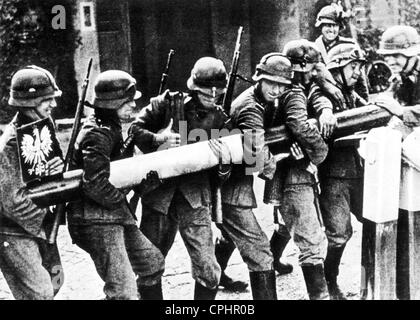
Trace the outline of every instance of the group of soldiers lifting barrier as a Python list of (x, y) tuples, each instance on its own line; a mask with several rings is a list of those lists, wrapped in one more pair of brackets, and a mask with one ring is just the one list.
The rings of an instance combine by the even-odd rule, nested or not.
[[(352, 235), (351, 213), (363, 224), (361, 299), (416, 299), (420, 297), (419, 249), (420, 233), (418, 226), (420, 175), (419, 132), (420, 110), (420, 37), (414, 27), (393, 25), (382, 34), (379, 52), (385, 61), (374, 62), (365, 70), (366, 59), (363, 51), (353, 39), (341, 37), (339, 33), (343, 26), (343, 9), (334, 4), (322, 8), (317, 17), (316, 26), (322, 31), (315, 43), (304, 39), (289, 41), (281, 52), (272, 52), (262, 57), (252, 78), (252, 85), (233, 101), (235, 82), (238, 78), (250, 81), (238, 74), (242, 30), (240, 26), (229, 75), (220, 59), (201, 57), (195, 64), (187, 81), (188, 93), (164, 90), (174, 50), (170, 51), (157, 97), (142, 109), (123, 140), (121, 122), (130, 120), (136, 101), (141, 95), (132, 76), (120, 70), (103, 71), (95, 80), (93, 103), (85, 101), (92, 61), (89, 66), (76, 112), (68, 149), (64, 159), (57, 141), (51, 113), (61, 92), (49, 71), (35, 66), (28, 66), (16, 72), (12, 77), (9, 104), (17, 109), (17, 113), (0, 138), (1, 201), (0, 222), (0, 267), (15, 299), (52, 299), (60, 288), (52, 279), (63, 274), (56, 240), (59, 227), (66, 222), (73, 242), (89, 254), (104, 284), (104, 292), (107, 299), (163, 299), (162, 284), (166, 256), (179, 230), (192, 262), (195, 299), (215, 299), (219, 285), (231, 290), (245, 290), (248, 284), (228, 277), (224, 271), (236, 247), (248, 268), (253, 299), (276, 300), (276, 274), (292, 273), (293, 266), (279, 260), (290, 238), (299, 248), (299, 260), (310, 299), (346, 299), (338, 284), (339, 267), (345, 246)], [(252, 212), (257, 205), (252, 180), (257, 176), (265, 180), (264, 202), (273, 205), (275, 231), (269, 241)], [(220, 230), (222, 239), (214, 245), (212, 236), (212, 220)], [(93, 108), (94, 113), (81, 123), (84, 106)], [(136, 213), (139, 198), (142, 202), (141, 222), (138, 228)], [(126, 193), (131, 190), (135, 192), (130, 204), (127, 200)]]

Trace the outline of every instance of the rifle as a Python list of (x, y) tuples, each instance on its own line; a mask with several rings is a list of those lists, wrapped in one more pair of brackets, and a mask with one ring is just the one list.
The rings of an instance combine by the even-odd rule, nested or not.
[[(171, 63), (172, 57), (175, 52), (173, 49), (170, 49), (168, 56), (166, 65), (161, 77), (158, 95), (161, 95), (164, 91), (166, 87), (167, 79), (169, 75), (169, 71)], [(125, 141), (124, 140), (123, 146), (120, 151), (122, 158), (126, 157), (133, 154), (133, 150), (134, 134), (129, 134)], [(136, 209), (141, 196), (139, 192), (135, 192), (131, 199), (129, 203), (131, 208), (134, 213)]]
[[(235, 82), (238, 76), (237, 72), (239, 63), (240, 54), (241, 38), (243, 30), (242, 26), (239, 27), (234, 52), (231, 67), (229, 74), (226, 88), (226, 92), (224, 96), (222, 106), (225, 113), (229, 115), (234, 92)], [(221, 191), (222, 183), (219, 178), (212, 182), (212, 218), (215, 223), (220, 224), (223, 222)]]
[(239, 26), (238, 33), (233, 57), (231, 67), (228, 78), (228, 84), (227, 82), (226, 92), (223, 101), (223, 108), (226, 114), (229, 115), (232, 101), (233, 97), (234, 88), (236, 79), (238, 76), (237, 72), (239, 63), (240, 54), (241, 38), (243, 30), (243, 26)]
[[(70, 139), (67, 152), (65, 158), (64, 164), (64, 168), (63, 173), (69, 170), (70, 163), (72, 159), (74, 151), (74, 147), (79, 131), (81, 125), (81, 121), (82, 113), (86, 97), (87, 90), (89, 82), (89, 78), (93, 60), (94, 59), (90, 58), (85, 79), (83, 83), (80, 98), (77, 105)], [(55, 244), (57, 236), (60, 223), (64, 217), (66, 208), (66, 203), (64, 202), (57, 205), (55, 210), (56, 212), (54, 219), (53, 225), (48, 239), (48, 243)]]
[[(162, 74), (159, 89), (158, 95), (162, 94), (165, 89), (168, 76), (169, 76), (169, 70), (172, 58), (175, 52), (172, 48), (169, 52), (168, 55), (167, 62), (163, 73)], [(134, 135), (130, 133), (123, 143), (123, 145), (120, 151), (122, 158), (124, 158), (128, 156), (132, 156), (133, 145), (134, 141)]]
[(169, 50), (167, 61), (164, 72), (162, 73), (159, 90), (158, 95), (162, 94), (165, 89), (167, 80), (169, 74), (169, 70), (172, 58), (173, 55), (175, 51), (172, 49)]

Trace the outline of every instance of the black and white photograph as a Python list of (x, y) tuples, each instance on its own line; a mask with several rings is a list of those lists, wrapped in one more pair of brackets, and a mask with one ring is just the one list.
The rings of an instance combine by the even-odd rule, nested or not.
[[(161, 300), (154, 308), (161, 318), (183, 317), (255, 316), (257, 300), (420, 300), (420, 0), (0, 0), (0, 300)], [(195, 304), (191, 301), (214, 300), (214, 304)]]

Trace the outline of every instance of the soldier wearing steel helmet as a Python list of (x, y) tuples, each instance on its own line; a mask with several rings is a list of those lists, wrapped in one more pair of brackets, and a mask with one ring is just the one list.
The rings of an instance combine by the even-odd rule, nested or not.
[[(59, 290), (63, 283), (63, 272), (57, 245), (48, 244), (47, 237), (52, 225), (52, 215), (48, 208), (40, 208), (27, 197), (28, 191), (26, 185), (22, 183), (19, 165), (18, 150), (15, 138), (17, 128), (41, 119), (50, 118), (52, 109), (57, 106), (56, 98), (61, 96), (61, 92), (50, 72), (42, 68), (31, 65), (17, 71), (12, 77), (9, 104), (17, 110), (16, 115), (1, 138), (3, 146), (0, 152), (0, 203), (2, 210), (0, 210), (0, 268), (15, 299), (36, 300), (52, 299)], [(47, 163), (46, 176), (61, 173), (64, 167), (61, 154), (59, 154)]]
[[(320, 62), (320, 53), (314, 43), (304, 39), (289, 41), (284, 48), (283, 54), (288, 57), (291, 61), (294, 73), (293, 83), (304, 91), (307, 98), (311, 92), (315, 92), (311, 96), (317, 96), (313, 99), (321, 113), (329, 108), (323, 108), (323, 103), (330, 103), (328, 99), (324, 98), (322, 94), (319, 94), (320, 88), (315, 84), (314, 80), (318, 73), (318, 66)], [(271, 249), (273, 253), (274, 263), (275, 270), (280, 274), (286, 274), (292, 272), (292, 266), (287, 263), (283, 263), (280, 258), (290, 238), (289, 232), (283, 223), (279, 223), (277, 229), (274, 233), (270, 241)], [(275, 213), (277, 215), (280, 203), (279, 198), (281, 190), (275, 190), (276, 187), (281, 187), (279, 183), (267, 183), (264, 202), (273, 204)], [(325, 125), (321, 127), (327, 131), (335, 124), (323, 121)], [(328, 120), (326, 112), (321, 118)]]
[[(195, 281), (194, 300), (213, 300), (216, 296), (221, 273), (220, 267), (216, 260), (211, 221), (210, 207), (211, 201), (210, 172), (204, 171), (165, 180), (158, 188), (142, 196), (142, 219), (140, 227), (142, 231), (162, 252), (165, 257), (173, 244), (178, 229), (192, 261), (192, 275)], [(202, 57), (196, 61), (191, 71), (191, 75), (187, 81), (188, 93), (166, 91), (161, 95), (152, 99), (149, 105), (143, 108), (129, 130), (134, 137), (135, 144), (142, 152), (147, 153), (165, 149), (178, 147), (183, 143), (195, 143), (179, 133), (184, 132), (188, 137), (192, 131), (206, 133), (207, 138), (211, 137), (211, 130), (224, 128), (227, 117), (220, 106), (227, 82), (227, 75), (225, 67), (221, 60), (211, 57)], [(210, 146), (215, 153), (221, 153), (225, 165), (219, 166), (216, 176), (222, 179), (230, 174), (230, 155), (225, 145), (211, 139)]]
[[(290, 125), (291, 130), (299, 136), (298, 140), (307, 146), (305, 139), (309, 138), (312, 128), (305, 122), (306, 112), (306, 98), (301, 88), (292, 85), (293, 73), (292, 65), (288, 58), (277, 51), (263, 56), (252, 79), (258, 83), (244, 92), (233, 102), (231, 115), (233, 127), (241, 129), (246, 136), (248, 130), (257, 130), (261, 131), (275, 125), (279, 125), (284, 121)], [(252, 209), (256, 207), (255, 196), (253, 190), (253, 177), (246, 169), (246, 165), (240, 165), (233, 168), (231, 176), (225, 184), (223, 190), (223, 215), (224, 219), (222, 227), (239, 250), (243, 260), (248, 266), (250, 272), (251, 288), (254, 299), (277, 299), (275, 287), (275, 275), (272, 263), (272, 255), (268, 240), (255, 219)], [(267, 147), (262, 147), (260, 153), (263, 157), (262, 166), (258, 166), (259, 176), (267, 181), (273, 179), (276, 169), (276, 160)], [(305, 157), (302, 150), (296, 142), (290, 149), (292, 155), (290, 161), (294, 161)], [(323, 156), (311, 151), (311, 157), (319, 159)], [(322, 138), (318, 146), (322, 146)], [(324, 150), (326, 155), (326, 148), (324, 143)], [(312, 290), (311, 297), (315, 296)], [(321, 147), (318, 153), (322, 153)], [(321, 299), (322, 294), (318, 294)]]
[(388, 125), (395, 129), (400, 130), (404, 138), (413, 131), (413, 128), (420, 126), (420, 80), (419, 76), (420, 68), (420, 37), (416, 29), (412, 27), (403, 25), (397, 25), (388, 28), (383, 34), (381, 38), (379, 49), (377, 53), (383, 55), (386, 62), (390, 67), (393, 74), (389, 80), (390, 86), (387, 92), (381, 94), (376, 98), (375, 103), (382, 106), (393, 105), (397, 108), (401, 105), (403, 105), (401, 118), (393, 117)]
[[(323, 230), (321, 215), (315, 204), (318, 200), (317, 189), (317, 167), (326, 157), (328, 149), (318, 129), (309, 125), (306, 121), (308, 117), (306, 106), (309, 97), (310, 101), (320, 114), (331, 104), (328, 99), (323, 96), (321, 90), (314, 81), (316, 73), (316, 66), (320, 61), (320, 54), (315, 45), (304, 39), (289, 41), (285, 46), (283, 52), (291, 61), (294, 74), (292, 82), (294, 87), (285, 101), (279, 104), (279, 114), (274, 119), (272, 125), (280, 125), (285, 124), (291, 131), (294, 138), (303, 151), (300, 159), (290, 158), (278, 163), (274, 178), (266, 183), (264, 197), (264, 202), (277, 206), (286, 226), (280, 227), (278, 231), (274, 233), (270, 241), (274, 257), (278, 254), (279, 249), (284, 249), (289, 231), (300, 250), (299, 260), (303, 273), (308, 293), (310, 299), (328, 299), (329, 295), (323, 269), (323, 264), (327, 250), (327, 240)], [(299, 109), (294, 106), (299, 105)]]
[[(329, 52), (336, 46), (342, 44), (352, 44), (357, 45), (355, 39), (347, 38), (340, 36), (339, 33), (344, 27), (344, 16), (343, 7), (334, 3), (333, 4), (323, 7), (318, 14), (316, 20), (315, 27), (320, 28), (322, 34), (314, 41), (321, 53), (323, 62), (328, 65), (329, 59)], [(368, 92), (369, 94), (365, 72), (361, 72), (361, 73), (355, 88), (356, 91), (363, 99), (368, 100)]]
[[(362, 217), (363, 191), (363, 171), (360, 158), (354, 145), (339, 146), (330, 141), (327, 159), (319, 166), (321, 186), (320, 204), (328, 240), (328, 250), (324, 265), (326, 278), (331, 299), (345, 299), (345, 295), (341, 291), (338, 285), (337, 280), (341, 258), (346, 244), (352, 235), (351, 212), (359, 219)], [(337, 87), (343, 92), (345, 103), (339, 103), (332, 98), (330, 106), (333, 113), (363, 106), (367, 103), (354, 91), (354, 87), (360, 75), (362, 66), (365, 62), (364, 54), (356, 45), (349, 43), (344, 43), (334, 47), (329, 53), (329, 60), (327, 67), (335, 79)]]
[(420, 103), (420, 82), (419, 78), (420, 64), (419, 58), (420, 52), (420, 37), (416, 29), (412, 27), (403, 25), (389, 27), (382, 35), (379, 49), (377, 53), (384, 56), (384, 60), (390, 67), (393, 73), (393, 82), (390, 90), (394, 93), (394, 97), (402, 104), (411, 106)]
[(109, 180), (110, 172), (110, 161), (121, 159), (121, 150), (123, 143), (121, 128), (121, 121), (130, 119), (136, 100), (140, 98), (141, 94), (136, 88), (136, 80), (126, 72), (118, 70), (110, 70), (100, 73), (95, 81), (93, 105), (94, 113), (84, 124), (76, 140), (74, 153), (71, 164), (72, 169), (79, 168), (83, 169), (82, 184), (83, 195), (80, 200), (69, 204), (68, 222), (70, 234), (74, 243), (87, 252), (91, 257), (99, 275), (104, 282), (104, 292), (108, 300), (137, 300), (139, 292), (142, 299), (162, 299), (161, 277), (164, 270), (164, 260), (160, 251), (138, 230), (135, 219), (135, 215), (131, 212), (124, 192), (113, 186)]
[[(254, 162), (233, 165), (232, 172), (228, 180), (224, 183), (222, 191), (223, 215), (223, 221), (222, 228), (227, 237), (238, 249), (244, 262), (248, 265), (252, 295), (255, 300), (277, 300), (275, 273), (273, 266), (273, 259), (268, 240), (256, 219), (253, 210), (257, 205), (253, 188), (253, 171), (257, 171), (262, 179), (271, 179), (275, 171), (275, 159), (266, 147), (256, 144), (249, 145), (244, 141), (244, 154), (252, 154), (251, 149), (256, 148), (260, 158)], [(266, 125), (266, 121), (273, 115), (275, 102), (283, 92), (289, 88), (293, 74), (289, 60), (276, 51), (264, 56), (257, 66), (253, 79), (257, 84), (249, 88), (239, 95), (232, 103), (231, 120), (233, 128), (242, 130), (245, 136), (251, 131), (258, 131), (263, 134)], [(228, 259), (233, 249), (226, 255)]]

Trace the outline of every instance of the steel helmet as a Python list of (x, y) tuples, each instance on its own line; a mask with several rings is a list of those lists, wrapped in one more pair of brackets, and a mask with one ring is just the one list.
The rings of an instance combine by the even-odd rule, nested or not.
[(401, 54), (407, 57), (411, 57), (416, 55), (420, 53), (420, 37), (416, 29), (410, 26), (400, 25), (390, 27), (383, 33), (380, 44), (379, 49), (377, 53), (382, 55), (386, 55)]
[(349, 43), (342, 43), (337, 45), (330, 50), (328, 54), (328, 58), (329, 62), (327, 64), (327, 68), (330, 69), (339, 68), (343, 67), (349, 63), (353, 61), (360, 61), (363, 65), (366, 61), (365, 54), (361, 48), (355, 44)]
[(262, 79), (266, 79), (272, 81), (284, 84), (291, 84), (294, 74), (290, 60), (285, 56), (279, 52), (273, 52), (263, 56), (259, 63), (256, 67), (256, 71), (252, 78), (254, 81), (258, 81)]
[(319, 27), (323, 24), (336, 24), (340, 26), (341, 27), (343, 27), (343, 8), (339, 5), (333, 3), (330, 5), (328, 5), (322, 8), (319, 12), (316, 19), (315, 27)]
[(195, 91), (199, 91), (211, 95), (213, 90), (215, 94), (221, 94), (225, 92), (225, 88), (227, 84), (227, 74), (226, 69), (222, 61), (218, 59), (211, 57), (202, 57), (196, 61), (192, 70), (191, 71), (191, 75), (187, 81), (187, 86), (189, 90)]
[(305, 72), (312, 71), (308, 68), (308, 64), (313, 64), (317, 63), (321, 61), (321, 54), (314, 43), (304, 39), (294, 40), (288, 42), (284, 47), (283, 54), (288, 57), (292, 64), (293, 71), (298, 72)]
[(11, 82), (10, 95), (8, 103), (12, 106), (21, 107), (28, 107), (30, 108), (37, 107), (43, 100), (51, 98), (59, 97), (62, 95), (62, 91), (58, 87), (52, 74), (47, 70), (34, 65), (29, 65), (17, 71), (13, 76)]
[(99, 74), (95, 82), (94, 89), (94, 98), (92, 106), (95, 108), (112, 109), (117, 109), (126, 102), (136, 100), (141, 97), (141, 92), (136, 90), (136, 81), (129, 73), (119, 70), (109, 70)]

